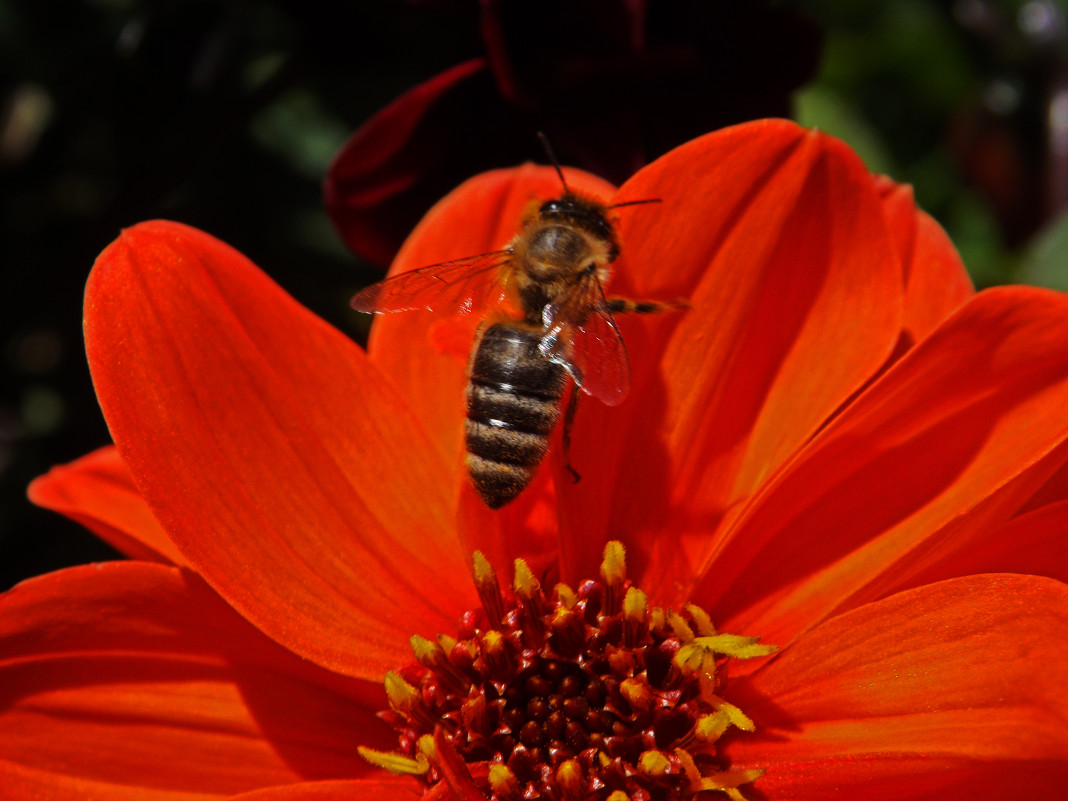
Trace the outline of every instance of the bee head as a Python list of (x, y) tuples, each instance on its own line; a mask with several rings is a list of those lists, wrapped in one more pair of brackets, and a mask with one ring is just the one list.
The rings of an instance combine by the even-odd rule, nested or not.
[(562, 197), (544, 202), (538, 209), (538, 217), (551, 221), (558, 221), (562, 224), (578, 227), (600, 240), (614, 245), (615, 241), (614, 228), (605, 215), (601, 205), (567, 193)]

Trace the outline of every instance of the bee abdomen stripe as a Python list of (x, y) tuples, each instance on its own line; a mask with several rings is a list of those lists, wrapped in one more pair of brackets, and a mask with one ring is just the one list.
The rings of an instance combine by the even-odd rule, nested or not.
[(550, 433), (559, 415), (559, 395), (546, 399), (528, 395), (520, 395), (502, 388), (470, 383), (467, 392), (467, 416), (470, 421), (544, 436)]
[(469, 453), (501, 463), (528, 466), (537, 465), (544, 456), (548, 448), (548, 440), (546, 436), (478, 423), (468, 420), (465, 424), (466, 447)]
[(466, 460), (468, 470), (477, 491), (490, 508), (499, 508), (517, 496), (531, 480), (549, 447), (548, 435), (552, 430), (560, 413), (560, 400), (567, 381), (567, 372), (562, 366), (551, 361), (540, 352), (541, 329), (512, 321), (496, 323), (485, 328), (471, 361), (467, 391), (467, 418), (465, 422)]
[(474, 384), (502, 389), (506, 387), (516, 393), (546, 399), (558, 400), (566, 383), (566, 371), (560, 366), (548, 360), (539, 352), (540, 332), (499, 323), (491, 326), (484, 332), (472, 361), (469, 379)]
[(478, 493), (490, 508), (497, 509), (514, 499), (528, 484), (536, 471), (536, 467), (528, 467), (489, 460), (469, 452), (466, 456), (466, 466)]
[(526, 385), (516, 385), (508, 382), (485, 377), (477, 377), (473, 375), (469, 379), (468, 385), (469, 389), (477, 387), (515, 396), (517, 395), (554, 403), (559, 401), (563, 391), (557, 391), (555, 384), (544, 387), (534, 387)]

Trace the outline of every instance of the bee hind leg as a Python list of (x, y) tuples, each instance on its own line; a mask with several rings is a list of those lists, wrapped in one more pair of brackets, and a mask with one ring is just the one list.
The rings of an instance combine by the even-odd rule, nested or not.
[(564, 465), (572, 476), (575, 484), (581, 482), (581, 474), (576, 471), (571, 463), (570, 457), (571, 429), (577, 409), (580, 392), (578, 386), (572, 385), (570, 395), (565, 409), (562, 436), (562, 452)]

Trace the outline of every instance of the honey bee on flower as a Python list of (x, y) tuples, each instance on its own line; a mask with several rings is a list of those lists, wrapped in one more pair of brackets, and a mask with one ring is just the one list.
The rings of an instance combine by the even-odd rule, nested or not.
[[(657, 198), (607, 206), (569, 190), (561, 168), (552, 159), (563, 188), (562, 196), (541, 203), (524, 217), (518, 232), (504, 249), (432, 265), (396, 275), (358, 292), (350, 303), (358, 311), (377, 313), (421, 309), (465, 313), (491, 305), (496, 318), (480, 325), (469, 364), (465, 420), (466, 466), (477, 492), (490, 508), (497, 509), (514, 499), (531, 481), (549, 448), (549, 437), (558, 420), (569, 375), (578, 389), (612, 407), (622, 402), (629, 391), (630, 375), (626, 349), (613, 315), (620, 313), (652, 313), (679, 307), (683, 304), (606, 297), (604, 288), (621, 247), (607, 212), (620, 206), (659, 202)], [(563, 440), (566, 460), (570, 429), (579, 395), (572, 391), (565, 415)], [(504, 317), (501, 312), (510, 291), (519, 308), (519, 317)], [(479, 280), (492, 271), (492, 281)]]

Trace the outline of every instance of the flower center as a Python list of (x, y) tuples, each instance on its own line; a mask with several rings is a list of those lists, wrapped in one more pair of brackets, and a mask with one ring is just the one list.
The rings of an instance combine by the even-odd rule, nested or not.
[(584, 581), (577, 592), (562, 584), (546, 595), (524, 561), (516, 560), (514, 590), (507, 597), (501, 592), (495, 573), (480, 552), (474, 555), (474, 577), (483, 608), (463, 615), (458, 638), (439, 636), (437, 642), (412, 637), (416, 664), (384, 679), (390, 710), (380, 714), (399, 732), (400, 752), (388, 753), (360, 748), (365, 759), (390, 771), (415, 775), (425, 784), (424, 798), (505, 801), (539, 798), (621, 801), (672, 801), (713, 789), (742, 800), (738, 787), (759, 778), (760, 770), (727, 770), (716, 756), (716, 741), (731, 726), (752, 732), (753, 722), (720, 696), (722, 668), (727, 659), (766, 656), (776, 650), (751, 638), (717, 633), (706, 611), (690, 603), (677, 612), (649, 606), (645, 595), (626, 578), (623, 546), (615, 541), (606, 547), (600, 580)]

